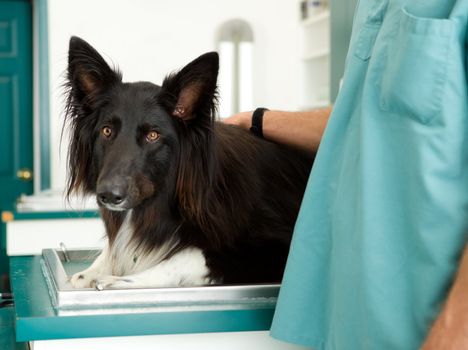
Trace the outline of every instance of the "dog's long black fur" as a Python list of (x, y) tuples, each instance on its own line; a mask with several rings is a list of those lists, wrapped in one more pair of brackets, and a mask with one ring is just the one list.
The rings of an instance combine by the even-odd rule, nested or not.
[(80, 38), (74, 37), (70, 40), (67, 85), (67, 104), (66, 115), (70, 130), (68, 194), (76, 193), (97, 194), (110, 245), (113, 243), (127, 210), (132, 210), (133, 242), (148, 252), (156, 249), (176, 235), (179, 244), (167, 254), (167, 258), (186, 247), (197, 247), (203, 251), (212, 278), (226, 283), (246, 283), (277, 282), (281, 280), (293, 229), (313, 159), (298, 152), (257, 137), (242, 129), (215, 121), (217, 94), (218, 55), (213, 52), (202, 55), (178, 72), (168, 76), (160, 87), (148, 82), (123, 83), (121, 73), (111, 68), (94, 48)]

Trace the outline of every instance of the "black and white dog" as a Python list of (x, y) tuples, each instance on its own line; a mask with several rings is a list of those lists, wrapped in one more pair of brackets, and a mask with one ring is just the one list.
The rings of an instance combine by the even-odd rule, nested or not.
[(256, 137), (240, 128), (215, 122), (218, 63), (218, 55), (213, 52), (202, 55), (176, 73), (167, 76), (161, 87), (148, 82), (123, 83), (121, 74), (109, 66), (96, 50), (80, 38), (74, 37), (70, 39), (67, 87), (67, 118), (70, 128), (68, 195), (74, 192), (96, 194), (109, 241), (100, 255), (89, 268), (71, 277), (73, 287), (121, 288), (144, 287), (191, 286), (219, 283), (232, 284), (277, 282), (281, 280), (293, 229), (313, 159), (300, 153)]

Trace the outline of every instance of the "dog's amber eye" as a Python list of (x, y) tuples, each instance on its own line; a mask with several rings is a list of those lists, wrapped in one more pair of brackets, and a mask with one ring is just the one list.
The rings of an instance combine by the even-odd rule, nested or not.
[(146, 141), (152, 143), (158, 140), (159, 138), (159, 133), (153, 130), (149, 132), (148, 133), (146, 136)]
[(101, 129), (101, 134), (105, 137), (107, 138), (111, 137), (112, 133), (112, 129), (110, 127), (106, 126)]

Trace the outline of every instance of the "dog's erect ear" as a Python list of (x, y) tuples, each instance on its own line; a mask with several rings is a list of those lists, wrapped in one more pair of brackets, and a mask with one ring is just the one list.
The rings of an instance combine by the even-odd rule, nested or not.
[(200, 117), (205, 117), (212, 118), (215, 108), (215, 103), (217, 88), (217, 79), (219, 67), (219, 55), (215, 52), (210, 52), (199, 57), (187, 65), (177, 73), (170, 75), (164, 80), (159, 98), (159, 102), (175, 117), (187, 121)]
[(67, 197), (73, 192), (89, 193), (93, 191), (97, 177), (96, 172), (93, 167), (92, 157), (93, 151), (93, 133), (97, 119), (93, 113), (101, 96), (114, 85), (121, 81), (120, 73), (112, 70), (99, 53), (85, 41), (77, 37), (72, 37), (69, 44), (69, 55), (66, 86), (67, 90), (66, 121), (70, 127), (70, 140), (68, 158), (68, 172)]
[(75, 36), (70, 39), (69, 47), (68, 66), (68, 83), (70, 87), (70, 92), (76, 100), (75, 102), (81, 103), (86, 96), (90, 101), (97, 95), (117, 83), (121, 81), (121, 74), (111, 69), (99, 53), (90, 45), (85, 41)]

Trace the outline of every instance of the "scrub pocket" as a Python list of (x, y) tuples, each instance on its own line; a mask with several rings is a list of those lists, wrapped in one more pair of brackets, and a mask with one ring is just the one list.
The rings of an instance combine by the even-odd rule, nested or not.
[(403, 9), (399, 12), (400, 19), (396, 34), (388, 45), (388, 49), (381, 77), (380, 88), (380, 108), (385, 111), (403, 116), (414, 118), (423, 123), (429, 123), (438, 113), (442, 107), (445, 85), (447, 78), (447, 69), (450, 59), (450, 53), (453, 40), (453, 22), (448, 19), (421, 18), (412, 15)]

